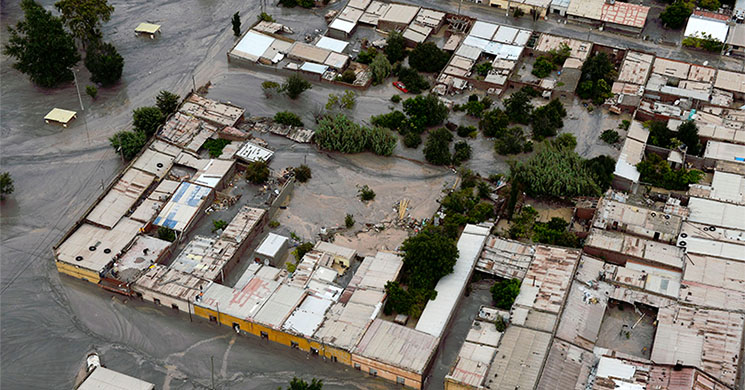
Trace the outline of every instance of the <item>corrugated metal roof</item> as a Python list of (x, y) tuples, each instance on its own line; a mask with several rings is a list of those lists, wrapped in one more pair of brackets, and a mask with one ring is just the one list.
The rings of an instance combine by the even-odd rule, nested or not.
[(551, 334), (513, 325), (508, 327), (503, 335), (488, 374), (485, 388), (496, 390), (533, 389), (537, 383), (539, 374), (548, 354), (548, 350), (551, 340)]
[(552, 345), (537, 388), (543, 390), (586, 390), (589, 381), (590, 373), (597, 359), (592, 353), (560, 340), (555, 339)]
[(267, 256), (272, 257), (276, 256), (279, 250), (288, 242), (289, 238), (272, 233), (269, 233), (262, 242), (256, 250), (256, 253)]
[(306, 337), (311, 337), (316, 331), (322, 323), (325, 317), (326, 312), (334, 302), (331, 300), (311, 295), (308, 295), (303, 301), (284, 323), (282, 328), (293, 333), (302, 335)]
[(700, 223), (712, 226), (741, 230), (745, 230), (745, 206), (730, 204), (707, 199), (692, 197), (689, 201), (689, 211), (690, 209), (689, 221)]
[(120, 220), (142, 196), (151, 184), (155, 182), (156, 176), (130, 167), (124, 174), (103, 198), (98, 203), (86, 217), (88, 221), (105, 227), (110, 228), (117, 224)]
[(315, 45), (318, 47), (339, 53), (343, 53), (349, 43), (345, 41), (339, 40), (326, 36), (322, 36), (319, 41)]
[(186, 182), (182, 182), (176, 192), (153, 222), (154, 225), (166, 227), (176, 231), (184, 231), (189, 225), (199, 211), (206, 198), (210, 195), (212, 189), (195, 184)]
[(251, 61), (258, 61), (275, 40), (275, 38), (260, 33), (252, 30), (249, 30), (234, 48), (231, 52), (234, 55), (245, 58)]
[(284, 322), (302, 300), (307, 293), (304, 289), (284, 284), (282, 284), (259, 311), (254, 318), (256, 322), (277, 329), (279, 329)]
[(439, 338), (426, 333), (391, 322), (379, 319), (375, 319), (363, 337), (353, 351), (353, 355), (358, 355), (397, 367), (413, 373), (422, 374), (437, 350)]

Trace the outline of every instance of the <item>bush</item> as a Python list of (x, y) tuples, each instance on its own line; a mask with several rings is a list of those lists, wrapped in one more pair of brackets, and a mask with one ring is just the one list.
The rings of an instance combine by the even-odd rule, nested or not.
[(545, 137), (550, 137), (556, 135), (558, 129), (563, 128), (563, 118), (566, 117), (567, 113), (563, 105), (558, 99), (554, 99), (546, 105), (535, 109), (531, 115), (531, 125), (533, 138), (537, 140), (541, 140)]
[(163, 113), (156, 107), (148, 106), (150, 107), (142, 107), (138, 108), (133, 111), (133, 127), (137, 130), (143, 132), (148, 138), (154, 134), (155, 134), (158, 128), (162, 123), (164, 119)]
[(175, 231), (170, 229), (166, 227), (158, 227), (157, 234), (159, 239), (171, 242), (175, 241), (176, 237)]
[(356, 79), (356, 75), (354, 71), (351, 69), (346, 69), (342, 74), (340, 79), (341, 81), (349, 84), (353, 84)]
[(696, 124), (692, 120), (688, 120), (681, 124), (678, 128), (677, 137), (679, 141), (686, 145), (688, 154), (693, 155), (700, 156), (703, 150), (698, 133), (698, 128)]
[(398, 73), (398, 80), (402, 82), (406, 87), (410, 93), (415, 94), (419, 94), (424, 91), (429, 89), (430, 85), (428, 81), (420, 74), (416, 70), (406, 67), (401, 67)]
[(405, 134), (403, 141), (404, 146), (408, 148), (418, 148), (418, 146), (422, 143), (422, 139), (420, 133), (410, 132)]
[(558, 217), (553, 217), (548, 223), (536, 222), (533, 227), (533, 241), (545, 244), (576, 248), (580, 247), (577, 235), (567, 230), (569, 223), (563, 219)]
[(507, 114), (502, 109), (496, 108), (485, 113), (479, 122), (479, 126), (485, 137), (501, 137), (501, 136), (507, 128), (509, 121)]
[(292, 252), (297, 261), (300, 261), (306, 253), (311, 251), (312, 250), (314, 246), (313, 244), (309, 242), (305, 242), (297, 246), (295, 250)]
[(718, 53), (722, 51), (724, 44), (723, 42), (713, 37), (709, 34), (705, 33), (701, 33), (696, 36), (690, 36), (683, 39), (682, 44), (683, 46), (706, 50), (706, 51)]
[(492, 68), (492, 63), (490, 62), (485, 62), (478, 64), (475, 66), (475, 70), (478, 75), (483, 76), (487, 76), (489, 72)]
[(631, 121), (627, 120), (621, 120), (623, 121), (619, 124), (618, 128), (623, 130), (627, 132), (630, 127), (631, 123)]
[(264, 93), (265, 97), (269, 98), (273, 96), (275, 94), (279, 92), (280, 92), (281, 88), (280, 84), (270, 81), (265, 81), (261, 83), (262, 89)]
[(5, 171), (0, 174), (0, 199), (4, 199), (6, 195), (9, 195), (13, 193), (15, 189), (14, 187), (13, 180), (9, 172)]
[(147, 137), (144, 132), (137, 130), (139, 131), (121, 131), (114, 134), (109, 140), (112, 147), (126, 160), (130, 160), (138, 154), (147, 141)]
[(276, 220), (271, 220), (268, 224), (269, 227), (273, 229), (275, 229), (280, 226), (280, 222), (279, 222)]
[(463, 107), (467, 114), (479, 118), (481, 118), (483, 112), (489, 109), (492, 103), (491, 99), (485, 97), (479, 101), (477, 95), (471, 95), (476, 97), (475, 101), (470, 99)]
[(281, 90), (285, 92), (288, 97), (293, 100), (297, 99), (303, 92), (307, 90), (313, 88), (311, 84), (300, 76), (295, 73), (287, 78), (285, 83), (282, 85)]
[(348, 228), (350, 228), (354, 226), (355, 222), (354, 218), (352, 214), (346, 214), (345, 219), (345, 226)]
[(538, 212), (530, 206), (524, 206), (518, 215), (512, 219), (509, 234), (510, 238), (517, 239), (525, 238), (531, 236), (533, 226), (538, 215)]
[(370, 121), (372, 125), (384, 127), (392, 130), (397, 131), (404, 133), (406, 132), (406, 126), (408, 119), (401, 111), (396, 110), (392, 111), (392, 112), (371, 117)]
[(400, 95), (396, 95), (398, 94), (391, 96), (390, 100), (394, 103), (398, 103), (402, 100), (401, 99)]
[(608, 130), (604, 130), (601, 134), (600, 139), (609, 144), (615, 144), (619, 142), (620, 138), (619, 134), (617, 131), (610, 129), (606, 129)]
[(388, 130), (378, 127), (369, 128), (358, 125), (342, 114), (331, 117), (325, 117), (319, 121), (319, 124), (315, 132), (315, 142), (322, 148), (328, 150), (339, 151), (343, 153), (359, 153), (366, 150), (372, 151), (374, 153), (387, 156), (391, 154), (395, 148), (398, 139)]
[(577, 144), (576, 138), (573, 134), (569, 133), (563, 133), (550, 142), (558, 148), (563, 149), (573, 150), (576, 148)]
[(121, 78), (124, 62), (123, 58), (112, 44), (103, 42), (105, 43), (97, 43), (93, 44), (87, 48), (86, 56), (84, 61), (86, 68), (91, 72), (91, 81), (98, 83), (104, 86), (110, 86), (114, 84)]
[(445, 165), (450, 164), (451, 160), (449, 146), (454, 136), (445, 128), (441, 128), (430, 132), (423, 151), (426, 160), (431, 163), (437, 165)]
[(519, 295), (521, 282), (519, 279), (510, 279), (508, 280), (503, 280), (494, 284), (490, 289), (495, 306), (504, 310), (510, 310), (517, 296)]
[(268, 165), (265, 161), (260, 160), (252, 162), (247, 166), (245, 174), (247, 180), (254, 184), (263, 184), (268, 180), (270, 173)]
[[(241, 22), (239, 12), (235, 12), (233, 15), (231, 22), (232, 26), (232, 29), (235, 37), (239, 37), (241, 34)], [(261, 15), (259, 15), (259, 19), (261, 20)]]
[(682, 0), (676, 0), (667, 7), (660, 15), (660, 20), (668, 27), (674, 29), (680, 29), (685, 25), (688, 18), (692, 13), (693, 9), (693, 3), (687, 3)]
[(300, 127), (304, 126), (304, 125), (301, 119), (297, 114), (287, 111), (282, 111), (276, 113), (274, 117), (275, 122), (283, 125)]
[(538, 78), (542, 78), (546, 77), (555, 69), (555, 65), (547, 57), (541, 56), (536, 59), (533, 65), (532, 74)]
[(95, 99), (97, 95), (98, 91), (98, 90), (95, 86), (91, 85), (87, 85), (89, 86), (86, 86), (86, 94), (87, 94), (93, 99)]
[(721, 6), (721, 4), (719, 0), (699, 0), (698, 5), (701, 7), (711, 11), (718, 11)]
[(373, 201), (376, 195), (375, 192), (366, 185), (364, 185), (358, 189), (358, 195), (361, 201)]
[(161, 112), (165, 118), (174, 113), (178, 110), (180, 96), (165, 90), (161, 90), (156, 97), (156, 106)]
[(391, 64), (398, 62), (402, 60), (406, 57), (406, 51), (405, 40), (402, 34), (395, 31), (391, 31), (386, 41), (384, 52), (388, 59)]
[(580, 98), (585, 99), (590, 99), (596, 104), (602, 104), (604, 100), (612, 96), (611, 90), (611, 86), (616, 77), (616, 72), (613, 64), (608, 56), (603, 52), (599, 52), (586, 60), (583, 65), (579, 84), (576, 91)]
[(450, 58), (450, 54), (438, 48), (436, 44), (431, 42), (424, 42), (416, 46), (409, 56), (409, 63), (411, 67), (421, 72), (433, 73), (441, 71), (448, 62)]
[(356, 104), (356, 93), (350, 90), (346, 90), (342, 95), (329, 94), (328, 100), (326, 104), (326, 110), (332, 110), (336, 108), (345, 109), (351, 110)]
[(462, 125), (457, 128), (456, 132), (458, 136), (463, 137), (472, 137), (477, 133), (477, 129), (473, 126), (466, 126)]
[(454, 165), (459, 165), (461, 163), (470, 159), (472, 154), (472, 149), (466, 141), (459, 141), (454, 144), (454, 151), (452, 161)]
[(302, 183), (304, 183), (308, 181), (308, 180), (312, 178), (312, 175), (311, 168), (304, 164), (297, 167), (293, 168), (293, 172), (296, 180)]
[(228, 224), (226, 221), (217, 219), (219, 220), (213, 220), (213, 224), (212, 233), (214, 233), (220, 230), (223, 230)]
[(273, 18), (273, 17), (265, 12), (261, 12), (257, 17), (258, 21), (264, 21), (272, 23), (277, 21)]
[(230, 140), (222, 139), (209, 139), (202, 145), (208, 151), (211, 158), (218, 158), (222, 154), (223, 148), (232, 142)]
[(506, 330), (507, 324), (502, 315), (498, 315), (495, 322), (495, 326), (497, 331), (499, 332), (503, 332)]

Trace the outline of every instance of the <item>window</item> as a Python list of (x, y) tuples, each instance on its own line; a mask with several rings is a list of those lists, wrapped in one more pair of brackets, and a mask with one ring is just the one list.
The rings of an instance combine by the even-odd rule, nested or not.
[(155, 298), (153, 300), (154, 304), (159, 305), (161, 305), (161, 301), (159, 299)]
[(299, 344), (297, 342), (293, 341), (291, 341), (291, 345), (290, 346), (295, 349), (299, 349)]
[(360, 370), (361, 370), (361, 367), (359, 363), (354, 363), (353, 365), (355, 369)]
[(377, 376), (378, 371), (376, 369), (372, 368), (370, 368), (369, 371), (370, 374), (374, 376)]
[(336, 356), (331, 356), (331, 360), (334, 362), (337, 362), (338, 360)]
[(263, 338), (268, 339), (268, 333), (263, 331), (260, 331), (260, 336)]
[(174, 304), (171, 305), (172, 309), (173, 309), (177, 311), (179, 310), (179, 309), (178, 305)]
[(217, 317), (210, 315), (209, 318), (210, 322), (217, 322)]
[(319, 353), (318, 349), (314, 348), (310, 348), (311, 353), (314, 355), (318, 355)]
[(396, 382), (399, 384), (405, 384), (405, 378), (398, 376), (396, 378)]
[(240, 332), (240, 325), (237, 323), (232, 323), (232, 326), (234, 330), (238, 333)]

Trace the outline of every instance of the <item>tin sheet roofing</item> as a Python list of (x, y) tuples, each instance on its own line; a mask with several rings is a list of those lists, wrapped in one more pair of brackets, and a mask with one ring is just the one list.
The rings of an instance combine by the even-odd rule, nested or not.
[(117, 278), (121, 280), (130, 281), (134, 281), (139, 274), (150, 266), (158, 261), (163, 253), (170, 248), (173, 243), (149, 236), (139, 235), (134, 241), (124, 254), (115, 262), (115, 269), (118, 273)]
[(586, 390), (589, 381), (590, 373), (597, 359), (591, 352), (585, 350), (561, 340), (555, 339), (552, 345), (537, 388), (543, 390)]
[(515, 278), (522, 279), (527, 271), (535, 250), (533, 246), (516, 241), (509, 240), (496, 236), (489, 235), (476, 266), (477, 270), (505, 278)]
[(495, 390), (533, 389), (538, 381), (540, 372), (548, 355), (548, 351), (551, 340), (551, 334), (513, 325), (508, 327), (503, 335), (495, 357), (489, 370), (485, 388)]
[[(551, 313), (558, 313), (568, 292), (576, 265), (579, 260), (580, 252), (576, 250), (544, 246), (536, 246), (536, 252), (523, 281), (518, 299), (524, 299), (519, 296), (527, 294), (525, 306)], [(530, 288), (535, 286), (535, 290)]]
[(684, 34), (685, 37), (703, 37), (703, 33), (712, 38), (724, 43), (728, 37), (729, 27), (726, 21), (718, 20), (695, 15), (691, 15), (688, 20)]
[(234, 126), (243, 117), (244, 109), (229, 103), (225, 103), (205, 98), (193, 93), (188, 97), (179, 110), (180, 112), (191, 115), (215, 125), (224, 126)]
[(49, 120), (61, 123), (66, 124), (73, 119), (76, 115), (75, 111), (66, 110), (58, 108), (53, 108), (44, 118), (45, 120)]
[(101, 200), (97, 204), (86, 217), (87, 221), (109, 228), (111, 228), (118, 223), (121, 218), (126, 214), (143, 195), (150, 185), (155, 182), (156, 178), (154, 175), (130, 167), (117, 182)]
[(288, 285), (282, 284), (255, 316), (255, 321), (278, 330), (284, 322), (300, 303), (306, 294), (305, 290), (301, 288)]
[(231, 52), (234, 55), (245, 58), (251, 61), (258, 61), (276, 39), (272, 37), (252, 30), (249, 30), (238, 43)]
[(394, 366), (415, 373), (422, 374), (437, 350), (439, 338), (392, 322), (376, 319), (370, 326), (367, 331), (353, 351), (353, 355), (358, 355)]
[(154, 34), (160, 30), (161, 26), (161, 25), (142, 22), (144, 23), (140, 23), (135, 29), (135, 32), (139, 33), (143, 33)]
[(741, 230), (745, 230), (745, 206), (738, 205), (720, 202), (714, 200), (692, 197), (689, 202), (689, 211), (690, 209), (689, 221), (705, 224), (712, 226)]
[(117, 372), (101, 366), (95, 368), (93, 372), (79, 385), (78, 390), (155, 390), (154, 384)]
[(59, 247), (56, 252), (58, 260), (83, 268), (95, 271), (99, 271), (103, 268), (135, 238), (143, 224), (125, 217), (120, 220), (112, 229), (105, 229), (86, 223), (79, 226)]
[(147, 270), (132, 286), (133, 290), (141, 293), (151, 291), (184, 301), (193, 302), (203, 289), (207, 287), (211, 282), (190, 275), (158, 264)]
[(145, 172), (152, 174), (162, 179), (168, 172), (173, 164), (174, 159), (175, 157), (148, 148), (134, 162), (133, 167)]
[(491, 40), (494, 35), (499, 27), (499, 25), (494, 24), (480, 21), (476, 21), (473, 25), (470, 31), (469, 36), (473, 36), (487, 40)]
[(292, 313), (282, 326), (283, 329), (293, 333), (302, 335), (306, 337), (311, 337), (316, 331), (322, 323), (325, 317), (326, 312), (334, 302), (331, 300), (311, 295), (308, 295), (303, 301)]
[(325, 320), (313, 337), (327, 344), (349, 351), (354, 347), (362, 336), (368, 325), (376, 316), (380, 308), (380, 301), (375, 305), (362, 304), (351, 301), (345, 304), (341, 303), (335, 303), (326, 314)]
[(154, 221), (153, 225), (166, 227), (178, 231), (183, 231), (187, 228), (199, 211), (206, 198), (210, 195), (212, 189), (195, 184), (186, 182), (182, 182), (172, 197)]
[(195, 303), (195, 305), (204, 307), (224, 313), (240, 319), (248, 320), (252, 320), (280, 285), (277, 281), (266, 280), (259, 277), (254, 277), (249, 283), (240, 290), (214, 283), (209, 286)]
[(621, 1), (612, 3), (604, 2), (603, 1), (600, 19), (604, 22), (611, 23), (638, 28), (640, 29), (644, 27), (650, 7), (630, 3), (620, 2)]
[(348, 45), (348, 42), (340, 40), (325, 36), (322, 36), (319, 41), (315, 45), (318, 47), (342, 54)]

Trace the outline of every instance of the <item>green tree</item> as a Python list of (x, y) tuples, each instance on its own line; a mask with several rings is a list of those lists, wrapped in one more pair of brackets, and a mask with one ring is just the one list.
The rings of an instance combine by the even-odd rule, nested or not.
[(668, 27), (674, 29), (680, 29), (685, 25), (688, 18), (692, 13), (693, 9), (693, 3), (688, 3), (682, 0), (677, 0), (672, 4), (668, 5), (664, 11), (660, 15), (660, 20)]
[(323, 386), (322, 380), (320, 380), (313, 378), (311, 383), (308, 383), (301, 379), (296, 377), (293, 377), (287, 390), (322, 390)]
[(701, 7), (711, 11), (717, 11), (721, 7), (721, 3), (717, 0), (699, 0), (698, 5)]
[(688, 189), (689, 185), (698, 183), (704, 175), (701, 171), (694, 169), (685, 169), (673, 170), (666, 160), (656, 154), (650, 154), (642, 161), (635, 166), (640, 174), (640, 182), (649, 183), (654, 186), (672, 190), (684, 191)]
[(371, 75), (373, 84), (377, 85), (381, 83), (390, 76), (392, 70), (392, 66), (390, 62), (386, 56), (382, 53), (378, 53), (370, 63), (369, 68)]
[[(264, 21), (272, 23), (277, 21), (271, 16), (271, 15), (265, 12), (261, 12), (257, 17), (258, 21)], [(240, 23), (239, 26), (240, 28)]]
[(364, 129), (359, 125), (355, 123), (344, 114), (338, 114), (335, 116), (326, 116), (320, 120), (315, 131), (314, 140), (322, 149), (337, 151), (344, 153), (359, 153), (365, 150), (367, 143), (367, 138)]
[(369, 48), (365, 50), (361, 50), (357, 57), (355, 61), (362, 64), (366, 64), (368, 65), (372, 63), (379, 53), (378, 52), (374, 47), (369, 47)]
[(217, 158), (221, 156), (223, 151), (224, 147), (231, 143), (231, 141), (226, 139), (222, 139), (218, 138), (218, 139), (211, 138), (204, 141), (203, 148), (207, 150), (211, 158)]
[(125, 160), (130, 160), (138, 154), (147, 141), (147, 137), (144, 132), (138, 130), (136, 131), (121, 131), (116, 133), (111, 137), (109, 139), (111, 145)]
[(504, 310), (510, 310), (517, 296), (519, 295), (521, 282), (519, 279), (510, 279), (508, 280), (503, 280), (494, 284), (490, 289), (495, 306)]
[(275, 114), (274, 119), (275, 122), (283, 125), (300, 127), (304, 126), (303, 122), (297, 114), (287, 111), (280, 111)]
[(499, 108), (496, 108), (483, 114), (483, 118), (479, 122), (479, 126), (485, 137), (501, 137), (509, 124), (509, 118), (505, 112)]
[(404, 146), (408, 148), (418, 148), (418, 147), (422, 142), (422, 138), (420, 134), (415, 132), (409, 132), (405, 134), (403, 141)]
[(569, 224), (566, 220), (558, 217), (553, 217), (548, 223), (536, 222), (533, 228), (533, 241), (545, 244), (569, 247), (579, 247), (579, 239), (576, 234), (568, 231), (567, 228)]
[(528, 237), (532, 234), (532, 230), (539, 212), (530, 206), (526, 206), (521, 209), (519, 214), (512, 219), (509, 234), (510, 238), (515, 239), (519, 239)]
[(616, 161), (612, 158), (606, 155), (601, 155), (592, 159), (584, 161), (584, 165), (589, 171), (595, 182), (599, 187), (603, 194), (611, 185), (615, 168)]
[(98, 90), (95, 86), (91, 85), (87, 85), (89, 86), (86, 86), (86, 94), (87, 94), (93, 99), (95, 99), (97, 95), (98, 91)]
[(312, 178), (312, 173), (311, 168), (306, 165), (302, 164), (299, 166), (294, 168), (293, 171), (295, 177), (298, 182), (304, 183), (308, 181), (308, 180)]
[(292, 252), (298, 262), (299, 261), (301, 260), (305, 254), (313, 250), (314, 246), (313, 244), (309, 242), (305, 242), (297, 246), (295, 250)]
[(239, 12), (235, 12), (233, 16), (231, 21), (233, 33), (237, 37), (241, 35), (241, 22)]
[(343, 83), (353, 84), (356, 79), (356, 75), (354, 71), (352, 69), (348, 69), (344, 71), (340, 77), (340, 81), (345, 82)]
[(450, 149), (449, 145), (453, 138), (453, 134), (444, 128), (440, 128), (430, 132), (430, 133), (425, 144), (423, 152), (426, 160), (431, 163), (437, 165), (446, 165), (451, 163)]
[(73, 37), (64, 30), (62, 20), (54, 16), (33, 0), (22, 0), (21, 7), (24, 12), (24, 19), (18, 22), (15, 27), (8, 27), (8, 42), (4, 47), (3, 53), (18, 60), (12, 66), (19, 71), (29, 76), (32, 82), (42, 87), (51, 88), (65, 82), (72, 81), (74, 77), (71, 69), (80, 59)]
[(430, 85), (428, 81), (418, 72), (411, 68), (405, 67), (401, 67), (397, 73), (398, 79), (400, 81), (404, 84), (409, 92), (413, 94), (418, 94), (424, 91), (429, 89)]
[(450, 54), (438, 48), (436, 44), (432, 42), (427, 42), (417, 45), (409, 55), (409, 65), (413, 68), (421, 72), (425, 72), (432, 73), (441, 71), (448, 62), (450, 58)]
[(487, 61), (476, 65), (475, 70), (479, 76), (487, 76), (489, 72), (492, 68), (492, 62)]
[(409, 117), (412, 128), (416, 129), (420, 132), (424, 129), (429, 127), (436, 126), (444, 122), (448, 115), (448, 108), (441, 102), (437, 96), (431, 94), (426, 96), (418, 96), (408, 99), (403, 102), (403, 110)]
[(111, 15), (114, 11), (114, 7), (109, 5), (106, 0), (61, 0), (54, 4), (56, 8), (60, 11), (62, 20), (68, 27), (74, 36), (85, 43), (92, 43), (98, 40), (102, 37), (101, 28), (101, 24), (110, 20)]
[(164, 120), (164, 116), (158, 107), (148, 106), (138, 108), (133, 111), (133, 127), (137, 130), (141, 131), (148, 137), (152, 136), (157, 130)]
[(387, 300), (383, 310), (385, 315), (390, 315), (394, 313), (408, 314), (411, 308), (414, 303), (412, 298), (408, 291), (401, 287), (398, 281), (388, 281), (385, 286)]
[(502, 136), (495, 140), (495, 151), (501, 155), (508, 155), (521, 153), (523, 151), (525, 142), (526, 139), (522, 127), (516, 126), (509, 129), (502, 134)]
[(171, 242), (175, 241), (176, 237), (176, 235), (175, 231), (166, 227), (160, 227), (158, 228), (157, 233), (159, 239)]
[(648, 121), (644, 123), (644, 126), (648, 128), (650, 133), (648, 139), (649, 143), (655, 146), (659, 146), (664, 148), (668, 148), (670, 144), (672, 138), (674, 138), (674, 134), (667, 126), (666, 121)]
[(401, 249), (404, 253), (403, 263), (407, 283), (410, 288), (433, 288), (441, 277), (452, 273), (459, 253), (454, 240), (446, 235), (442, 229), (430, 225), (415, 235), (406, 239), (401, 245)]
[(568, 148), (561, 148), (549, 142), (544, 142), (538, 152), (526, 161), (512, 164), (511, 169), (512, 179), (524, 187), (524, 191), (530, 196), (535, 197), (543, 196), (554, 197), (592, 196), (598, 196), (602, 193), (593, 175), (586, 165), (584, 160), (575, 152)]
[(213, 220), (213, 224), (212, 233), (214, 233), (220, 230), (226, 229), (224, 228), (228, 226), (228, 222), (218, 219), (217, 220)]
[(459, 141), (454, 144), (454, 150), (453, 154), (452, 161), (454, 165), (460, 165), (461, 163), (470, 159), (472, 154), (472, 149), (466, 141)]
[(529, 87), (523, 87), (522, 89), (514, 93), (508, 98), (504, 100), (505, 111), (511, 123), (528, 124), (531, 119), (531, 115), (533, 108), (531, 104), (531, 98), (534, 90)]
[(606, 129), (608, 130), (604, 130), (601, 134), (600, 139), (609, 144), (615, 144), (619, 142), (620, 141), (620, 137), (619, 133), (615, 130), (611, 129)]
[(91, 81), (98, 83), (106, 87), (115, 84), (121, 77), (124, 64), (124, 60), (113, 45), (109, 43), (96, 41), (88, 47), (84, 63), (86, 67), (91, 73)]
[(287, 95), (291, 99), (295, 100), (305, 91), (312, 88), (312, 85), (306, 80), (297, 74), (293, 74), (287, 78), (285, 84), (283, 84), (281, 88)]
[(408, 129), (407, 124), (408, 119), (404, 113), (397, 110), (395, 110), (389, 113), (370, 117), (370, 123), (376, 126), (379, 126), (403, 133)]
[(558, 148), (562, 148), (570, 150), (574, 150), (577, 146), (577, 142), (576, 138), (573, 134), (569, 133), (562, 133), (550, 142)]
[(262, 89), (264, 93), (265, 97), (270, 98), (274, 96), (277, 93), (281, 92), (281, 85), (275, 82), (269, 81), (265, 81), (261, 83)]
[(0, 199), (5, 199), (6, 196), (11, 194), (15, 191), (13, 180), (9, 172), (5, 171), (0, 174)]
[(677, 138), (687, 146), (687, 154), (699, 156), (703, 150), (698, 134), (698, 129), (695, 123), (691, 120), (687, 120), (678, 127), (678, 131)]
[(397, 138), (389, 129), (375, 126), (371, 128), (366, 128), (367, 138), (367, 142), (366, 149), (378, 155), (385, 156), (391, 156), (399, 139)]
[(345, 219), (345, 226), (348, 228), (350, 228), (354, 226), (355, 222), (354, 218), (352, 214), (346, 214)]
[(533, 136), (534, 139), (541, 140), (546, 137), (550, 137), (556, 135), (558, 129), (563, 128), (563, 118), (566, 117), (567, 113), (563, 105), (558, 99), (554, 99), (546, 105), (533, 110), (530, 117)]
[(388, 59), (391, 64), (395, 63), (402, 60), (406, 57), (406, 51), (405, 40), (402, 34), (392, 30), (386, 40), (386, 44), (384, 52)]
[(612, 96), (610, 86), (613, 82), (616, 76), (616, 72), (613, 64), (607, 54), (603, 52), (599, 52), (589, 58), (583, 63), (579, 86), (576, 93), (583, 99), (592, 99), (596, 104), (600, 104), (607, 98)]
[(246, 168), (245, 176), (248, 181), (254, 184), (261, 184), (265, 183), (268, 179), (270, 175), (268, 165), (265, 161), (259, 160), (250, 163)]
[(533, 68), (531, 73), (535, 76), (539, 78), (543, 78), (548, 76), (555, 68), (554, 63), (548, 58), (544, 56), (539, 56), (533, 65)]
[(161, 90), (156, 97), (156, 106), (161, 112), (164, 118), (174, 113), (178, 110), (180, 96), (165, 90)]

